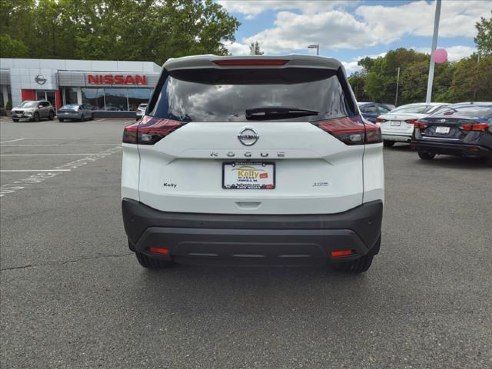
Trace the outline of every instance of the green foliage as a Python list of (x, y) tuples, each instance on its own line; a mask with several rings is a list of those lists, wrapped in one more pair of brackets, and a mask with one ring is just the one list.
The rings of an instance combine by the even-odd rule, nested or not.
[(261, 49), (259, 43), (256, 41), (251, 43), (249, 49), (250, 47), (250, 55), (263, 55), (264, 53)]
[[(417, 52), (413, 50), (397, 49), (389, 52), (383, 57), (371, 58), (367, 57), (358, 62), (363, 68), (363, 72), (355, 73), (348, 78), (359, 101), (371, 101), (391, 103), (395, 100), (397, 72), (397, 68), (400, 67), (399, 93), (398, 100), (398, 105), (425, 101), (427, 88), (427, 83), (430, 55)], [(442, 64), (436, 64), (433, 85), (432, 101), (437, 102), (486, 101), (492, 101), (492, 55), (485, 55), (480, 58), (475, 54), (468, 58), (455, 62), (449, 62)]]
[(225, 41), (233, 41), (235, 32), (239, 26), (238, 20), (229, 15), (222, 6), (211, 0), (67, 0), (2, 0), (0, 7), (1, 16), (0, 31), (24, 43), (28, 49), (28, 58), (50, 58), (120, 60), (151, 60), (162, 64), (167, 58), (188, 55), (210, 53), (226, 55)]
[(13, 39), (7, 34), (0, 34), (0, 57), (7, 58), (13, 58), (26, 57), (28, 54), (28, 49), (24, 43), (20, 41)]
[(5, 109), (7, 110), (11, 110), (12, 108), (12, 102), (9, 100), (8, 100), (5, 105)]
[[(480, 52), (485, 55), (489, 55), (492, 54), (492, 17), (488, 20), (482, 17), (480, 22), (476, 22), (477, 35), (474, 39)], [(491, 13), (492, 15), (492, 10)]]

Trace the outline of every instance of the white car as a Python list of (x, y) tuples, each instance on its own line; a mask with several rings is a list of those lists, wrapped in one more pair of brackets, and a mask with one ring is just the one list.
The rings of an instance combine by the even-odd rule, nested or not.
[(148, 104), (146, 103), (142, 103), (137, 107), (136, 114), (136, 119), (137, 121), (142, 118), (145, 114), (145, 110), (146, 110)]
[(392, 110), (388, 113), (381, 115), (376, 119), (376, 123), (380, 125), (385, 147), (391, 147), (397, 142), (410, 143), (414, 135), (415, 124), (419, 119), (424, 118), (434, 113), (446, 108), (449, 104), (445, 103), (415, 103), (400, 106)]
[(164, 64), (162, 74), (150, 100), (146, 115), (140, 121), (125, 128), (123, 137), (122, 190), (123, 219), (129, 245), (143, 268), (162, 268), (181, 262), (268, 265), (300, 265), (316, 263), (329, 264), (344, 272), (357, 273), (366, 271), (380, 248), (384, 187), (382, 143), (379, 127), (363, 120), (341, 63), (334, 59), (306, 55), (228, 57), (205, 55), (170, 59)]

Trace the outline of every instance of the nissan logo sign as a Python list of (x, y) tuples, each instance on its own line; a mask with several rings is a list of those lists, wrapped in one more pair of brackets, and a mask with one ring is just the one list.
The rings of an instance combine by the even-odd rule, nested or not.
[(251, 146), (255, 144), (258, 140), (259, 136), (255, 130), (251, 128), (245, 127), (240, 132), (238, 136), (239, 141), (244, 145), (247, 146)]
[(47, 81), (47, 80), (43, 75), (39, 74), (37, 75), (36, 75), (34, 79), (36, 83), (40, 85), (44, 85)]

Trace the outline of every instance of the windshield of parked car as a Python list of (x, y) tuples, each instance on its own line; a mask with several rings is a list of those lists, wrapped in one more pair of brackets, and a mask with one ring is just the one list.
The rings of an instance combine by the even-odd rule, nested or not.
[(63, 106), (62, 105), (61, 109), (74, 110), (78, 110), (79, 106), (74, 104), (68, 104)]
[(19, 106), (19, 107), (26, 108), (31, 108), (36, 107), (38, 103), (35, 101), (24, 101), (26, 102), (22, 102)]
[(157, 102), (150, 115), (157, 117), (188, 122), (194, 121), (211, 122), (228, 122), (258, 120), (295, 121), (314, 121), (342, 117), (350, 115), (350, 110), (340, 82), (334, 70), (309, 68), (286, 68), (280, 69), (239, 70), (235, 69), (220, 70), (216, 69), (173, 70), (163, 85)]

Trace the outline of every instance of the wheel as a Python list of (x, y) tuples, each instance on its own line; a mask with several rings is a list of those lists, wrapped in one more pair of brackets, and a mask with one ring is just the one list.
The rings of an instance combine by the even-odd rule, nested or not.
[(14, 123), (15, 122), (19, 122), (19, 119), (12, 119)]
[(94, 120), (94, 114), (91, 114), (90, 120)]
[(85, 117), (82, 113), (80, 120), (81, 122), (84, 121), (85, 121)]
[(171, 261), (165, 260), (156, 259), (142, 253), (136, 252), (135, 252), (137, 260), (138, 260), (139, 264), (143, 267), (151, 269), (158, 269), (169, 268), (173, 266), (175, 264)]
[(34, 113), (33, 119), (35, 122), (39, 122), (40, 121), (40, 117), (38, 112)]
[(58, 118), (59, 122), (64, 122), (64, 119), (62, 118)]
[(384, 147), (392, 147), (395, 143), (396, 142), (392, 141), (384, 140), (383, 143)]
[(53, 111), (50, 111), (48, 119), (51, 120), (55, 119), (54, 118), (54, 114)]
[(434, 158), (436, 154), (434, 153), (419, 151), (418, 153), (419, 157), (423, 160), (432, 160)]
[(332, 268), (340, 272), (353, 274), (357, 274), (365, 272), (370, 268), (373, 259), (373, 255), (365, 255), (355, 260), (347, 262), (341, 262), (334, 264), (332, 264)]

